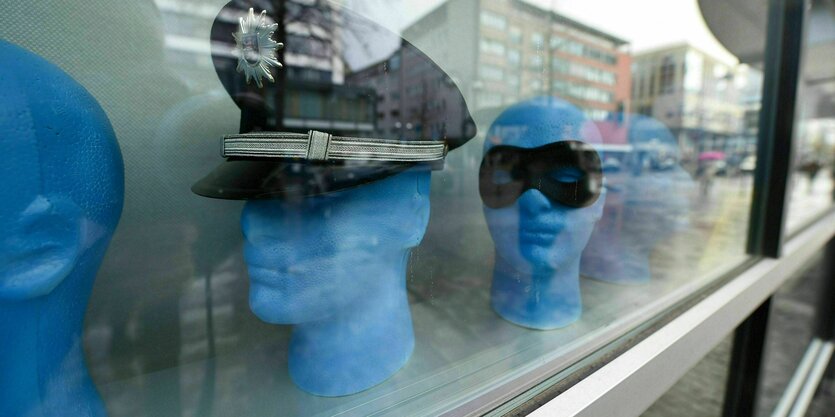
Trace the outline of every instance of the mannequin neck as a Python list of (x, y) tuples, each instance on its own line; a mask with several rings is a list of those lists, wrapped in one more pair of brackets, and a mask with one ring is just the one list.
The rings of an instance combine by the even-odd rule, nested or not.
[(402, 367), (411, 355), (414, 345), (414, 337), (405, 284), (406, 265), (409, 251), (394, 254), (391, 261), (359, 266), (357, 271), (339, 272), (377, 276), (356, 276), (356, 282), (368, 285), (362, 292), (362, 297), (325, 319), (295, 325), (289, 349), (289, 370), (294, 382), (304, 390), (318, 395), (329, 396), (347, 395), (361, 391), (382, 382)]
[[(0, 386), (5, 388), (0, 390), (0, 415), (29, 415), (33, 410), (37, 410), (41, 403), (41, 391), (38, 359), (35, 353), (38, 349), (38, 310), (37, 301), (28, 300), (8, 302), (4, 300), (0, 305), (0, 341), (0, 370)], [(33, 415), (40, 416), (41, 412), (37, 412)]]
[(84, 294), (75, 294), (80, 289), (62, 285), (43, 297), (13, 302), (0, 302), (0, 356), (0, 386), (13, 388), (0, 390), (0, 415), (48, 416), (53, 415), (104, 416), (105, 412), (85, 366), (81, 337), (84, 311), (87, 299)]
[(582, 308), (579, 281), (579, 260), (563, 264), (556, 268), (542, 265), (532, 265), (524, 270), (516, 268), (498, 253), (496, 253), (491, 292), (491, 303), (494, 310), (505, 319), (519, 325), (536, 329), (549, 329), (567, 326), (579, 318)]

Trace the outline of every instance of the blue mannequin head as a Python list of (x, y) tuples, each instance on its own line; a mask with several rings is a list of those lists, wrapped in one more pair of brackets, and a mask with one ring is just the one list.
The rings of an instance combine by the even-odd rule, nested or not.
[(383, 180), (329, 194), (291, 201), (277, 199), (249, 201), (243, 210), (242, 227), (245, 238), (245, 255), (250, 277), (250, 305), (254, 313), (265, 322), (296, 325), (291, 342), (289, 364), (291, 376), (296, 384), (306, 391), (325, 396), (346, 395), (363, 390), (384, 380), (403, 365), (411, 353), (414, 343), (405, 285), (405, 274), (409, 251), (421, 241), (429, 219), (429, 171), (407, 171)]
[[(504, 317), (518, 324), (534, 328), (552, 328), (567, 325), (578, 318), (581, 310), (578, 273), (580, 256), (602, 211), (605, 191), (589, 206), (578, 208), (570, 207), (551, 200), (537, 189), (528, 189), (511, 205), (501, 208), (484, 208), (485, 217), (496, 247), (496, 262), (492, 292), (493, 307)], [(561, 99), (542, 97), (519, 103), (507, 109), (495, 120), (487, 134), (484, 152), (500, 144), (524, 148), (534, 148), (560, 141), (572, 140), (596, 144), (601, 140), (595, 129), (590, 129), (583, 112)], [(558, 176), (574, 174), (560, 171), (552, 174)]]
[[(521, 271), (530, 271), (538, 267), (563, 268), (577, 261), (602, 210), (602, 197), (598, 199), (592, 206), (578, 209), (565, 206), (550, 200), (537, 189), (528, 189), (513, 205), (498, 209), (485, 207), (484, 212), (499, 255), (509, 261)], [(497, 145), (507, 145), (525, 148), (534, 148), (563, 140), (578, 140), (591, 143), (600, 142), (596, 132), (588, 128), (585, 116), (574, 106), (558, 98), (538, 98), (511, 106), (495, 120), (488, 132), (484, 148), (485, 152)]]
[(84, 367), (80, 339), (84, 314), (95, 275), (120, 216), (123, 199), (123, 166), (120, 151), (108, 119), (94, 98), (81, 86), (58, 68), (25, 49), (0, 41), (0, 90), (4, 99), (0, 102), (0, 181), (0, 228), (5, 232), (0, 244), (0, 316), (0, 363), (15, 365), (0, 376), (2, 391), (12, 397), (0, 394), (0, 415), (19, 412), (49, 415), (56, 411), (77, 415), (96, 415), (104, 412)]
[(427, 226), (429, 214), (429, 172), (407, 172), (364, 186), (296, 201), (260, 200), (247, 202), (242, 215), (242, 226), (245, 237), (245, 255), (251, 280), (250, 303), (253, 312), (266, 322), (278, 324), (295, 324), (324, 320), (355, 308), (357, 303), (367, 303), (368, 291), (377, 285), (376, 280), (388, 278), (379, 275), (380, 268), (407, 255), (409, 250), (420, 242)]
[(676, 139), (665, 125), (657, 120), (647, 116), (627, 114), (616, 118), (621, 126), (625, 123), (625, 133), (632, 150), (624, 157), (619, 169), (607, 173), (607, 184), (608, 192), (604, 217), (597, 226), (583, 255), (581, 269), (582, 275), (605, 281), (624, 284), (637, 284), (649, 282), (651, 275), (649, 258), (657, 244), (685, 225), (689, 202), (689, 189), (693, 187), (691, 178), (679, 165), (679, 153)]

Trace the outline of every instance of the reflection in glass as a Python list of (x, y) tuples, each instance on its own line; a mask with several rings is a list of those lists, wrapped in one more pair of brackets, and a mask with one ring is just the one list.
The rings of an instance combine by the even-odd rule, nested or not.
[(835, 194), (835, 93), (835, 65), (829, 57), (835, 44), (835, 21), (831, 6), (825, 2), (813, 2), (810, 8), (801, 66), (802, 76), (798, 87), (797, 108), (794, 127), (793, 171), (789, 185), (789, 201), (786, 222), (786, 230), (793, 232), (832, 207)]
[[(831, 207), (835, 183), (834, 169), (835, 165), (835, 118), (822, 115), (814, 116), (808, 115), (797, 120), (796, 151), (794, 162), (794, 170), (790, 183), (790, 202), (787, 223), (788, 230), (796, 229), (825, 210)], [(801, 98), (812, 99), (807, 89), (806, 94), (801, 93)]]
[[(0, 15), (2, 36), (56, 63), (94, 95), (110, 118), (125, 157), (125, 211), (96, 281), (85, 319), (84, 353), (110, 415), (272, 415), (374, 414), (384, 410), (406, 415), (438, 415), (491, 390), (498, 381), (510, 381), (537, 372), (542, 363), (570, 366), (590, 347), (608, 343), (644, 318), (666, 309), (743, 259), (761, 81), (690, 34), (704, 28), (697, 9), (677, 2), (656, 2), (651, 14), (626, 2), (598, 0), (563, 2), (501, 0), (387, 1), (346, 0), (353, 14), (325, 0), (232, 3), (237, 7), (217, 24), (227, 39), (212, 43), (212, 29), (223, 5), (192, 0), (131, 1), (116, 8), (102, 0), (81, 2), (8, 2)], [(431, 215), (422, 242), (412, 250), (402, 276), (414, 333), (414, 349), (405, 365), (383, 382), (356, 394), (338, 398), (314, 396), (292, 383), (288, 361), (293, 327), (264, 323), (250, 310), (250, 288), (241, 227), (242, 201), (210, 201), (191, 194), (188, 188), (219, 165), (218, 138), (251, 129), (303, 132), (315, 130), (382, 139), (409, 140), (426, 137), (459, 145), (432, 174)], [(555, 97), (574, 106), (602, 132), (608, 123), (625, 130), (620, 114), (642, 114), (661, 122), (677, 141), (680, 168), (703, 186), (671, 191), (670, 201), (686, 200), (689, 212), (681, 213), (649, 255), (650, 280), (639, 286), (615, 286), (597, 279), (577, 279), (582, 298), (582, 318), (559, 330), (533, 331), (502, 319), (491, 309), (491, 287), (497, 249), (486, 220), (478, 182), (487, 129), (509, 107), (539, 96)], [(261, 91), (236, 71), (234, 32), (250, 6), (259, 10), (283, 5), (287, 23), (276, 28), (283, 69), (272, 68), (275, 84), (264, 78)], [(355, 188), (333, 187), (333, 178), (319, 176), (314, 182), (319, 190), (343, 190), (330, 200), (309, 199), (302, 191), (293, 198), (251, 204), (260, 213), (288, 213), (309, 204), (326, 225), (327, 204), (346, 209), (330, 213), (332, 222), (378, 190), (385, 201), (386, 182), (426, 174), (402, 171)], [(627, 163), (638, 159), (625, 133), (615, 145), (605, 131), (595, 143), (608, 186), (632, 175)], [(307, 256), (344, 275), (349, 273), (327, 263), (371, 249), (368, 240), (328, 242), (321, 255), (293, 246), (294, 256)], [(602, 203), (602, 217), (595, 227), (603, 231), (615, 212), (641, 218), (616, 203), (611, 188), (590, 206), (571, 210), (582, 214)], [(382, 219), (367, 230), (384, 229), (394, 214), (378, 203), (373, 212)], [(285, 239), (314, 239), (301, 231), (284, 227), (275, 233)], [(553, 176), (563, 182), (578, 180), (583, 174), (566, 168)], [(577, 242), (534, 250), (545, 258), (550, 249), (583, 247)], [(704, 152), (722, 152), (724, 159), (699, 163)], [(223, 84), (233, 78), (241, 82), (239, 98)], [(299, 171), (296, 184), (308, 188), (309, 171)], [(366, 296), (343, 281), (344, 296)], [(335, 282), (318, 281), (307, 290), (330, 289)], [(643, 234), (621, 225), (620, 239)], [(495, 184), (510, 183), (514, 176), (495, 173)], [(298, 272), (286, 258), (283, 279)], [(464, 144), (477, 131), (464, 109), (472, 111), (480, 135)], [(242, 103), (254, 103), (264, 111), (242, 111)], [(292, 184), (290, 166), (277, 177)], [(322, 306), (307, 304), (297, 311), (311, 312)], [(297, 210), (298, 226), (311, 219)], [(658, 169), (643, 167), (641, 181)], [(220, 78), (214, 61), (230, 71)], [(418, 209), (427, 197), (414, 192)], [(400, 240), (400, 254), (414, 242)], [(520, 201), (540, 191), (530, 190)]]
[(647, 116), (625, 114), (615, 116), (612, 121), (596, 122), (604, 141), (603, 164), (606, 169), (606, 182), (607, 194), (603, 218), (598, 224), (583, 255), (580, 272), (585, 276), (609, 282), (624, 284), (646, 283), (651, 277), (650, 256), (659, 244), (666, 241), (674, 232), (683, 230), (688, 226), (687, 221), (690, 199), (694, 187), (690, 176), (681, 167), (677, 141), (665, 125)]

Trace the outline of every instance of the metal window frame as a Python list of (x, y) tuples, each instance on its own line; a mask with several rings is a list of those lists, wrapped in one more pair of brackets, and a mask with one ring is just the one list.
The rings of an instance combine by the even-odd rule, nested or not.
[[(810, 0), (769, 0), (768, 5), (761, 109), (759, 119), (757, 158), (758, 162), (754, 176), (754, 187), (749, 222), (747, 249), (750, 254), (775, 258), (780, 258), (783, 247), (788, 199), (788, 185), (791, 174), (798, 92)], [(754, 417), (759, 396), (760, 378), (767, 332), (771, 297), (770, 296), (735, 330), (731, 359), (723, 404), (723, 417)]]
[(815, 324), (814, 337), (807, 347), (805, 354), (795, 370), (777, 405), (772, 411), (771, 417), (792, 417), (805, 415), (813, 399), (816, 390), (830, 364), (835, 346), (835, 238), (827, 243), (823, 258), (824, 280), (815, 309)]
[(770, 295), (735, 331), (723, 404), (723, 416), (734, 417), (749, 417), (754, 416), (757, 402), (764, 351), (764, 347), (767, 334), (772, 297)]
[(781, 255), (784, 231), (788, 184), (791, 169), (797, 97), (803, 46), (809, 0), (769, 0), (768, 5), (762, 96), (757, 145), (757, 164), (754, 175), (754, 186), (749, 221), (748, 250), (750, 254), (775, 258)]

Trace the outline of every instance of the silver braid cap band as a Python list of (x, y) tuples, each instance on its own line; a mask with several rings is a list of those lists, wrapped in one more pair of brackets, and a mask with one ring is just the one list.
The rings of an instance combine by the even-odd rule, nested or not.
[(333, 136), (328, 133), (310, 130), (307, 134), (280, 132), (263, 132), (229, 135), (225, 136), (222, 141), (221, 152), (222, 157), (263, 158), (292, 158), (316, 161), (349, 160), (366, 160), (400, 162), (425, 162), (444, 160), (447, 150), (447, 143), (439, 141), (402, 141), (366, 138)]

